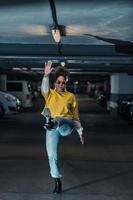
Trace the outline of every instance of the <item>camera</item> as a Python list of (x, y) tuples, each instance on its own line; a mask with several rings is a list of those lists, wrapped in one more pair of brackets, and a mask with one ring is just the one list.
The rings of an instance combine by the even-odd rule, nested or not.
[(54, 122), (53, 122), (51, 117), (49, 115), (45, 115), (47, 116), (44, 116), (44, 127), (46, 127), (46, 129), (50, 129), (54, 126)]
[(43, 115), (44, 119), (44, 128), (47, 129), (51, 129), (56, 127), (57, 125), (57, 123), (54, 118), (51, 117), (51, 113), (49, 109), (50, 108), (44, 108), (42, 113), (41, 114)]

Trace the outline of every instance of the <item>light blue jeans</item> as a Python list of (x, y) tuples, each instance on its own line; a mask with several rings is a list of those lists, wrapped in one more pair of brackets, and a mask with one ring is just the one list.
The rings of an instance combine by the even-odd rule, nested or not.
[(63, 118), (61, 122), (59, 127), (58, 128), (54, 128), (46, 131), (46, 148), (49, 162), (50, 168), (50, 173), (53, 178), (61, 178), (62, 176), (60, 172), (59, 164), (58, 155), (59, 144), (61, 136), (65, 136), (70, 135), (73, 130), (74, 126), (73, 121), (68, 119), (68, 120)]

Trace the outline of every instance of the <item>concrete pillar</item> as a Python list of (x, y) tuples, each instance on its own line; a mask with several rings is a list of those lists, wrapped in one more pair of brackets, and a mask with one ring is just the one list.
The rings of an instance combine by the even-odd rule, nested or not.
[(118, 113), (118, 108), (117, 110), (118, 106), (117, 101), (118, 100), (123, 97), (126, 96), (128, 96), (133, 95), (133, 76), (129, 75), (125, 73), (118, 73), (116, 74), (112, 74), (110, 80), (110, 84), (111, 88), (110, 95), (109, 108), (111, 115), (115, 116), (115, 117), (119, 116), (117, 115)]
[(7, 75), (3, 74), (1, 74), (0, 77), (0, 90), (2, 91), (6, 91), (7, 87), (6, 89), (7, 78)]

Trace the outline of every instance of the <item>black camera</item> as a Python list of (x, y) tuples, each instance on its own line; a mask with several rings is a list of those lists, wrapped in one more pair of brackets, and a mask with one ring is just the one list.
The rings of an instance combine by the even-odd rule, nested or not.
[(44, 128), (46, 129), (50, 129), (54, 127), (55, 128), (56, 127), (56, 123), (54, 119), (54, 118), (51, 117), (51, 113), (49, 109), (50, 108), (44, 108), (43, 112), (41, 114), (43, 115), (44, 119)]
[(44, 127), (46, 127), (46, 129), (50, 129), (54, 126), (54, 122), (53, 122), (51, 117), (49, 115), (45, 115), (47, 116), (44, 116)]

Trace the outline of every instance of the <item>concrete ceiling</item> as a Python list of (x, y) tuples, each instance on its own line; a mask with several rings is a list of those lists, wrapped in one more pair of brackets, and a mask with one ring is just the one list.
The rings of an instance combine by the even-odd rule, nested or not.
[[(96, 0), (91, 1), (83, 0), (70, 0), (65, 1), (59, 0), (55, 0), (55, 6), (58, 23), (65, 26), (66, 30), (66, 36), (62, 36), (61, 41), (60, 52), (59, 47), (54, 41), (51, 34), (51, 28), (54, 23), (52, 15), (52, 12), (49, 1), (41, 0), (11, 0), (13, 1), (5, 0), (0, 2), (0, 65), (1, 69), (15, 66), (24, 67), (41, 67), (46, 59), (63, 60), (67, 61), (72, 60), (75, 62), (68, 62), (70, 67), (76, 69), (76, 68), (90, 70), (89, 66), (95, 71), (100, 70), (99, 66), (103, 67), (101, 71), (109, 71), (115, 69), (114, 71), (125, 70), (132, 72), (133, 70), (133, 61), (132, 57), (133, 53), (133, 14), (132, 10), (133, 4), (132, 0), (115, 0), (110, 1)], [(117, 62), (114, 61), (116, 57), (117, 55)], [(124, 65), (122, 69), (119, 66)], [(124, 57), (124, 61), (120, 59)], [(102, 56), (102, 63), (100, 60)], [(114, 68), (111, 68), (112, 64)]]

